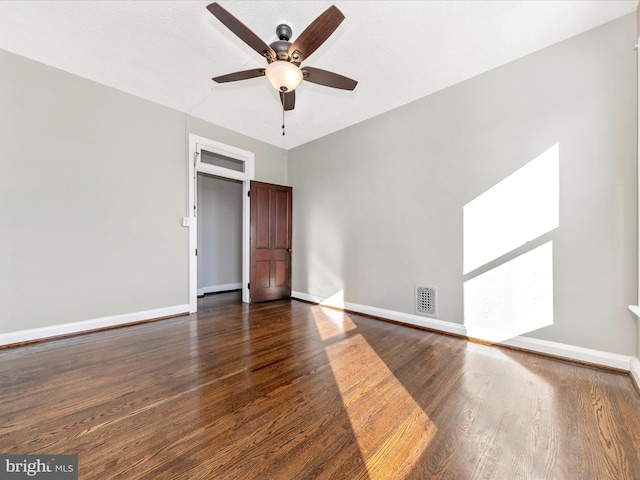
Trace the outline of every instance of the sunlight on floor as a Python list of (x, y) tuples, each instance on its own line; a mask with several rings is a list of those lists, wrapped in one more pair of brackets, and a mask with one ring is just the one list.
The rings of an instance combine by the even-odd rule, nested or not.
[(357, 327), (343, 311), (331, 309), (332, 308), (324, 308), (322, 311), (322, 321), (319, 321), (318, 317), (315, 317), (316, 328), (317, 328), (320, 338), (324, 341), (326, 341), (339, 336), (343, 336), (344, 334), (357, 329)]
[[(487, 464), (468, 462), (476, 468), (469, 472), (467, 478), (541, 478), (531, 472), (557, 471), (561, 467), (556, 464), (555, 452), (561, 447), (557, 424), (560, 420), (561, 410), (559, 403), (562, 397), (557, 394), (552, 382), (547, 381), (548, 371), (518, 354), (469, 342), (464, 353), (464, 370), (466, 374), (461, 377), (463, 388), (471, 402), (476, 398), (485, 396), (491, 391), (500, 390), (500, 403), (492, 402), (483, 405), (483, 419), (470, 424), (465, 434), (466, 441), (482, 445), (485, 458), (491, 458), (502, 467), (502, 475), (497, 475)], [(540, 455), (526, 454), (535, 445)], [(579, 478), (574, 475), (561, 475), (553, 478)], [(502, 384), (512, 387), (504, 390)], [(516, 358), (523, 358), (524, 362), (518, 362)], [(515, 437), (512, 432), (520, 432)]]
[[(363, 336), (357, 332), (357, 327), (345, 313), (325, 308), (313, 310), (316, 324), (322, 338), (326, 343), (325, 351), (329, 361), (356, 439), (367, 468), (370, 479), (402, 478), (410, 472), (436, 433), (437, 428)], [(393, 391), (393, 404), (381, 402), (381, 398), (390, 398)], [(374, 443), (361, 441), (363, 438), (376, 439)], [(375, 372), (362, 376), (362, 371)], [(404, 392), (399, 397), (398, 392)]]

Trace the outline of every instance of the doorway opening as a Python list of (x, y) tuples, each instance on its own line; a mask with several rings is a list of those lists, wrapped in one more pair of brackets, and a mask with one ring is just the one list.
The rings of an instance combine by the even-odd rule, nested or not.
[[(241, 209), (242, 213), (241, 230), (241, 280), (242, 302), (249, 303), (250, 299), (248, 286), (249, 282), (250, 216), (250, 202), (248, 196), (250, 182), (254, 177), (254, 154), (250, 152), (202, 137), (190, 133), (189, 140), (190, 159), (189, 166), (189, 216), (185, 222), (189, 227), (189, 309), (191, 313), (196, 312), (198, 308), (198, 246), (198, 220), (199, 212), (198, 203), (199, 197), (198, 193), (199, 177), (215, 178), (234, 182), (241, 185)], [(203, 229), (208, 230), (204, 224)]]
[(198, 249), (197, 260), (197, 291), (198, 297), (209, 294), (242, 289), (242, 182), (201, 173), (197, 173), (197, 215), (198, 219), (197, 240)]

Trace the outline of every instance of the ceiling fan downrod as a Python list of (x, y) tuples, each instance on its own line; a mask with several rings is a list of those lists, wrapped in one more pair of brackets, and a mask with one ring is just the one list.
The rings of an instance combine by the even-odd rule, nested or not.
[(286, 87), (281, 87), (281, 94), (282, 114), (282, 135), (285, 136), (285, 107), (284, 96), (286, 89)]

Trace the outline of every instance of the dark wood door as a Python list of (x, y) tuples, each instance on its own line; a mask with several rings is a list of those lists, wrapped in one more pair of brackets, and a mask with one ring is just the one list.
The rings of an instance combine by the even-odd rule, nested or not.
[(291, 297), (291, 290), (292, 188), (273, 184), (251, 181), (250, 185), (251, 207), (250, 298), (252, 302), (261, 302), (287, 298)]

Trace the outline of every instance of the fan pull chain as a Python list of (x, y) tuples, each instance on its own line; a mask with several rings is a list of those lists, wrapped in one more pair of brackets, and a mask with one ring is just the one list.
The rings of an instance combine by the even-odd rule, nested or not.
[(282, 124), (282, 134), (284, 137), (285, 133), (285, 115), (284, 96), (284, 89), (281, 89), (281, 94), (282, 114), (282, 119), (283, 117)]

